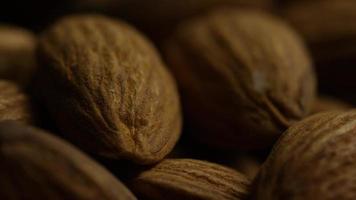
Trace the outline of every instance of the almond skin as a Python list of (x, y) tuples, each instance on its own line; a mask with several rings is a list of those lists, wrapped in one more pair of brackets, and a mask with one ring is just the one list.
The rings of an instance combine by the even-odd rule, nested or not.
[(231, 169), (215, 164), (203, 161), (188, 159), (167, 159), (147, 171), (140, 174), (131, 184), (134, 192), (143, 199), (162, 200), (168, 199), (177, 200), (183, 199), (216, 200), (239, 200), (246, 196), (247, 192), (247, 187), (249, 183), (248, 179), (243, 175)]
[(41, 39), (38, 53), (41, 65), (36, 86), (39, 91), (39, 96), (46, 104), (52, 116), (67, 138), (85, 150), (95, 154), (111, 158), (132, 160), (142, 164), (157, 162), (170, 152), (179, 137), (181, 128), (180, 104), (174, 80), (166, 69), (154, 47), (137, 31), (123, 22), (97, 15), (79, 15), (77, 16), (69, 16), (57, 22), (44, 33)]
[(299, 36), (287, 25), (268, 14), (256, 11), (226, 9), (222, 9), (200, 18), (191, 21), (181, 25), (165, 46), (165, 55), (180, 86), (185, 111), (192, 126), (201, 134), (198, 138), (205, 142), (219, 147), (251, 149), (261, 148), (271, 145), (286, 128), (295, 121), (299, 120), (309, 113), (315, 94), (315, 78), (310, 59), (306, 50)]
[(34, 34), (24, 29), (18, 27), (6, 25), (0, 25), (0, 79), (6, 79), (14, 81), (24, 87), (27, 86), (31, 79), (36, 66), (35, 61), (35, 48), (37, 40)]
[(0, 169), (0, 173), (1, 177), (0, 182), (1, 187), (0, 198), (9, 200), (26, 199), (32, 200), (39, 199), (59, 199), (94, 200), (98, 199), (109, 200), (132, 200), (136, 199), (133, 195), (127, 188), (105, 169), (71, 145), (64, 141), (41, 130), (30, 127), (14, 122), (8, 121), (4, 122), (0, 122), (0, 158), (1, 162)]
[(356, 110), (352, 110), (348, 112), (337, 111), (317, 114), (294, 125), (285, 132), (274, 148), (268, 159), (264, 164), (253, 186), (250, 199), (259, 200), (283, 200), (287, 199), (294, 200), (324, 200), (347, 199), (356, 199), (355, 183), (356, 163)]
[(24, 93), (20, 87), (13, 83), (5, 80), (0, 80), (0, 121), (12, 120), (30, 124), (35, 121), (32, 108), (29, 97)]

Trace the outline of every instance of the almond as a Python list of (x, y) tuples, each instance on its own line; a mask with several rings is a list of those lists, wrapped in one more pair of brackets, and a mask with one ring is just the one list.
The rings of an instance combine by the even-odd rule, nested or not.
[(324, 200), (347, 199), (356, 199), (355, 181), (356, 165), (356, 151), (355, 147), (356, 139), (356, 110), (352, 110), (348, 112), (336, 111), (318, 114), (295, 124), (285, 132), (274, 148), (268, 159), (264, 164), (253, 186), (250, 199), (271, 200), (280, 200), (284, 199), (297, 200), (301, 199), (306, 200)]
[(67, 138), (86, 151), (111, 158), (132, 160), (142, 164), (157, 162), (169, 153), (179, 138), (181, 126), (180, 105), (175, 83), (152, 44), (133, 28), (123, 22), (97, 15), (78, 15), (65, 17), (53, 25), (42, 35), (38, 53), (41, 65), (37, 76), (39, 80), (35, 85), (39, 91), (38, 95), (45, 103), (52, 116)]
[(310, 110), (315, 94), (315, 77), (310, 59), (300, 37), (288, 25), (269, 14), (256, 11), (228, 9), (222, 9), (205, 16), (186, 22), (179, 27), (174, 35), (165, 46), (166, 57), (177, 79), (181, 89), (183, 102), (190, 123), (200, 134), (199, 139), (206, 143), (225, 148), (237, 148), (250, 149), (261, 148), (271, 145), (288, 126), (306, 116)]
[(41, 130), (19, 124), (14, 122), (7, 121), (0, 123), (0, 173), (1, 177), (0, 182), (1, 187), (0, 195), (0, 199), (6, 199), (10, 200), (15, 199), (58, 199), (95, 200), (99, 199), (112, 200), (131, 200), (136, 199), (127, 188), (105, 169), (82, 153), (74, 147), (66, 142)]
[(168, 159), (163, 161), (149, 170), (142, 173), (132, 182), (132, 188), (135, 193), (143, 199), (162, 200), (170, 199), (174, 200), (187, 199), (198, 199), (221, 200), (237, 200), (241, 199), (246, 195), (249, 182), (245, 176), (231, 169), (215, 164), (203, 161), (188, 159)]

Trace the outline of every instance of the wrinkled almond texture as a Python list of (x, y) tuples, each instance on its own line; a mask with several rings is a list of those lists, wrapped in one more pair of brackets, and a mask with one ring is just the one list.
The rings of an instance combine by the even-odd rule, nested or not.
[(318, 114), (296, 124), (290, 128), (282, 137), (276, 145), (265, 164), (263, 166), (255, 182), (251, 193), (252, 199), (267, 200), (283, 200), (287, 199), (296, 200), (324, 200), (347, 199), (356, 199), (356, 150), (355, 146), (356, 140), (356, 109), (348, 112), (330, 112)]
[(0, 79), (8, 79), (16, 82), (22, 85), (22, 86), (26, 86), (32, 77), (33, 73), (35, 69), (35, 53), (36, 39), (34, 35), (30, 32), (21, 28), (3, 25), (0, 25)]
[(15, 84), (8, 81), (2, 80), (0, 80), (0, 121), (9, 120), (13, 120), (22, 122), (26, 123), (30, 123), (34, 122), (34, 117), (32, 111), (29, 97), (16, 85)]
[(152, 46), (142, 35), (125, 23), (96, 15), (87, 15), (83, 16), (72, 16), (66, 17), (53, 25), (50, 29), (45, 32), (40, 41), (39, 56), (41, 63), (37, 86), (42, 91), (38, 94), (46, 104), (52, 116), (69, 139), (84, 149), (93, 153), (113, 158), (125, 158), (141, 163), (150, 163), (158, 161), (171, 151), (179, 136), (181, 127), (180, 106), (175, 84), (156, 51)]
[(21, 199), (58, 199), (95, 200), (99, 199), (112, 200), (130, 200), (136, 199), (129, 190), (106, 170), (71, 145), (62, 140), (40, 130), (24, 126), (18, 123), (8, 121), (0, 123), (0, 160), (1, 158), (0, 173), (1, 177), (0, 182), (1, 188), (0, 199), (14, 200)]
[(180, 85), (186, 112), (189, 116), (191, 124), (197, 128), (201, 134), (200, 138), (206, 142), (226, 147), (253, 148), (259, 148), (269, 145), (292, 123), (308, 114), (315, 95), (315, 79), (310, 59), (298, 35), (289, 27), (277, 19), (265, 13), (242, 10), (223, 9), (181, 25), (174, 36), (169, 40), (165, 46), (166, 57)]
[(169, 199), (176, 200), (184, 199), (225, 200), (239, 200), (246, 196), (248, 186), (249, 182), (245, 176), (231, 169), (215, 164), (204, 161), (193, 160), (189, 159), (168, 159), (163, 161), (154, 167), (142, 173), (132, 182), (132, 190), (144, 199), (161, 200)]

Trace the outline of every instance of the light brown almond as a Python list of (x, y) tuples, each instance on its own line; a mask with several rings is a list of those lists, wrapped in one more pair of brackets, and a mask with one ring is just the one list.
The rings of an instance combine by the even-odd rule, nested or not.
[(36, 84), (40, 97), (45, 103), (52, 116), (67, 138), (85, 150), (93, 153), (112, 158), (127, 159), (144, 164), (156, 162), (160, 160), (170, 152), (180, 135), (181, 121), (179, 100), (174, 80), (166, 69), (155, 49), (149, 41), (129, 25), (103, 16), (95, 15), (66, 16), (49, 28), (43, 35), (40, 42), (39, 55), (41, 66), (38, 76), (39, 82)]
[(143, 199), (162, 200), (170, 199), (175, 200), (185, 199), (218, 200), (238, 200), (243, 198), (247, 193), (249, 181), (245, 176), (231, 169), (215, 164), (203, 161), (188, 159), (167, 159), (150, 169), (142, 173), (135, 178), (131, 185), (134, 192)]
[(355, 146), (356, 140), (356, 109), (348, 112), (337, 111), (318, 114), (295, 124), (285, 132), (274, 148), (268, 159), (264, 164), (254, 183), (250, 199), (259, 200), (324, 200), (347, 199), (356, 199), (356, 193), (355, 187), (356, 183), (356, 150)]

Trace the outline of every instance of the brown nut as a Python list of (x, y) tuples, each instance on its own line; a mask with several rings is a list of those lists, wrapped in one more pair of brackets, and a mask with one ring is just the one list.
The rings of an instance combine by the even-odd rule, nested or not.
[(35, 62), (35, 53), (36, 39), (34, 35), (30, 32), (21, 28), (12, 26), (0, 25), (0, 79), (6, 79), (14, 81), (23, 86), (27, 86), (27, 85), (32, 77), (36, 65)]
[(39, 96), (46, 104), (52, 116), (69, 139), (85, 150), (93, 153), (112, 158), (122, 158), (145, 164), (159, 161), (170, 152), (180, 135), (181, 121), (179, 100), (174, 81), (166, 69), (155, 49), (141, 34), (125, 23), (97, 15), (68, 16), (53, 25), (50, 29), (45, 32), (40, 41), (39, 56), (41, 63), (36, 89), (40, 89)]
[(355, 147), (356, 139), (356, 109), (349, 112), (328, 112), (315, 115), (294, 125), (285, 132), (274, 148), (268, 159), (264, 164), (253, 186), (250, 199), (259, 200), (324, 200), (347, 199), (356, 199), (355, 181), (356, 165), (356, 151)]
[(0, 121), (11, 120), (27, 123), (32, 123), (35, 121), (32, 108), (29, 97), (15, 84), (11, 82), (3, 80), (0, 80)]
[(14, 122), (7, 121), (5, 122), (0, 122), (0, 177), (1, 175), (0, 183), (1, 187), (0, 195), (0, 199), (14, 200), (21, 199), (37, 200), (40, 199), (55, 199), (95, 200), (99, 199), (112, 200), (132, 200), (136, 199), (128, 189), (104, 168), (89, 158), (74, 147), (64, 141), (41, 130), (22, 125)]
[(132, 188), (135, 193), (143, 199), (158, 200), (164, 200), (169, 199), (174, 200), (191, 199), (227, 200), (239, 200), (246, 196), (249, 182), (245, 176), (231, 169), (215, 164), (203, 161), (187, 159), (167, 159), (147, 171), (140, 174), (132, 183)]
[(196, 19), (181, 25), (174, 36), (168, 42), (165, 49), (166, 57), (181, 87), (183, 103), (190, 122), (202, 135), (198, 138), (205, 142), (223, 147), (254, 148), (261, 148), (269, 145), (292, 123), (302, 118), (309, 113), (315, 94), (315, 79), (311, 62), (301, 40), (295, 32), (282, 22), (270, 15), (255, 11), (223, 9), (201, 18)]

